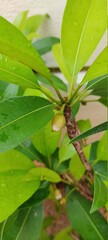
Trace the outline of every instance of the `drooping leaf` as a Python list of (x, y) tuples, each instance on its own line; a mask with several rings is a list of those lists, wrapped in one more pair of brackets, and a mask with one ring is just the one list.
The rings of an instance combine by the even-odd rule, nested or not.
[(1, 53), (13, 59), (14, 60), (16, 60), (28, 66), (37, 72), (38, 72), (49, 78), (50, 78), (50, 72), (43, 61), (38, 53), (30, 43), (17, 28), (10, 23), (2, 17), (0, 17), (0, 53)]
[(53, 132), (51, 126), (51, 122), (46, 125), (46, 126), (31, 137), (32, 142), (34, 146), (38, 151), (39, 152), (43, 155), (49, 158), (51, 154), (52, 155), (53, 154), (57, 147), (59, 142), (60, 136), (61, 135), (60, 131), (58, 132)]
[(28, 170), (12, 170), (8, 171), (2, 172), (0, 174), (0, 214), (0, 222), (4, 221), (7, 217), (13, 213), (19, 206), (32, 196), (35, 191), (39, 188), (40, 183), (39, 178), (32, 180), (29, 179), (29, 181), (24, 180), (25, 175), (26, 177), (27, 171)]
[[(51, 78), (52, 82), (56, 85), (56, 87), (64, 91), (67, 91), (67, 87), (65, 83), (57, 76), (53, 74), (51, 74)], [(44, 77), (40, 74), (36, 74), (36, 75), (37, 80), (41, 83), (44, 83), (50, 86), (51, 86), (51, 83), (47, 80), (48, 79)]]
[(62, 181), (61, 180), (60, 176), (55, 172), (47, 168), (42, 168), (44, 167), (38, 168), (38, 167), (34, 169), (32, 169), (30, 170), (25, 177), (26, 182), (27, 181), (30, 179), (28, 178), (33, 179), (34, 179), (34, 180), (38, 178), (43, 181), (44, 180), (46, 180), (50, 182), (56, 182), (54, 183), (58, 182)]
[(100, 208), (105, 207), (106, 204), (108, 200), (108, 186), (107, 188), (104, 182), (101, 177), (96, 174), (95, 174), (94, 189), (94, 197), (92, 205), (90, 212), (92, 213), (99, 209)]
[(80, 140), (87, 137), (100, 132), (104, 131), (108, 129), (108, 122), (103, 122), (105, 123), (100, 124), (95, 127), (94, 127), (83, 133), (79, 135), (70, 141), (72, 142), (72, 143)]
[(20, 209), (18, 210), (7, 219), (4, 221), (0, 231), (0, 240), (24, 240), (22, 239), (30, 240), (32, 235), (32, 240), (35, 240), (39, 238), (40, 232), (42, 227), (43, 217), (43, 212), (42, 205), (38, 205), (38, 206), (26, 208), (27, 209)]
[(52, 51), (55, 59), (61, 71), (65, 77), (68, 82), (71, 82), (71, 77), (66, 66), (65, 67), (65, 63), (61, 52), (60, 45), (61, 44), (57, 44), (53, 46)]
[(107, 6), (107, 1), (105, 0), (101, 1), (101, 0), (97, 1), (85, 0), (80, 1), (80, 0), (75, 1), (77, 0), (70, 1), (72, 0), (67, 0), (66, 8), (65, 9), (63, 19), (61, 34), (61, 43), (62, 51), (65, 62), (66, 65), (72, 77), (73, 78), (81, 69), (85, 64), (97, 46), (97, 45), (101, 39), (107, 27), (107, 14), (106, 10)]
[(0, 54), (0, 79), (4, 80), (4, 81), (13, 83), (25, 88), (37, 88), (39, 85), (37, 81), (36, 77), (30, 68), (21, 63), (12, 60), (6, 56), (2, 54)]
[(51, 51), (51, 50), (53, 46), (54, 45), (60, 42), (60, 39), (56, 37), (46, 37), (48, 38), (44, 38), (40, 39), (33, 43), (33, 45), (39, 53), (41, 55), (45, 54)]
[(108, 172), (107, 165), (107, 161), (100, 161), (96, 163), (93, 165), (93, 168), (96, 174), (103, 180), (108, 180)]
[(50, 120), (53, 116), (53, 108), (52, 104), (45, 99), (38, 97), (33, 97), (29, 96), (31, 97), (17, 97), (0, 103), (0, 152), (6, 151), (15, 147), (25, 140), (27, 138), (46, 125)]
[(89, 202), (83, 197), (77, 193), (74, 192), (74, 193), (70, 195), (67, 204), (67, 212), (68, 216), (73, 228), (80, 234), (83, 239), (84, 240), (90, 239), (91, 240), (106, 240), (107, 238), (107, 224), (103, 217), (97, 212), (92, 214), (90, 214), (90, 211), (91, 203)]

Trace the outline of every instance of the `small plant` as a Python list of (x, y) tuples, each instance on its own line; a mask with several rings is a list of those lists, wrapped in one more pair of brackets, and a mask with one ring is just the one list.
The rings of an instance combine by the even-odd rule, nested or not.
[[(106, 240), (107, 238), (108, 183), (107, 164), (108, 159), (107, 148), (107, 121), (99, 125), (92, 128), (91, 124), (89, 120), (85, 120), (76, 121), (76, 117), (81, 104), (86, 104), (91, 100), (89, 95), (96, 95), (92, 101), (99, 101), (107, 107), (108, 103), (107, 98), (108, 60), (108, 46), (104, 49), (95, 60), (86, 73), (82, 81), (77, 86), (77, 75), (84, 66), (96, 48), (107, 28), (107, 18), (106, 14), (107, 4), (106, 0), (81, 1), (77, 0), (67, 0), (66, 6), (64, 12), (62, 23), (60, 40), (54, 37), (50, 37), (31, 43), (34, 38), (37, 30), (34, 25), (30, 27), (30, 20), (27, 20), (27, 12), (25, 12), (16, 19), (14, 23), (17, 28), (2, 17), (0, 17), (0, 112), (0, 220), (0, 240), (20, 240), (24, 239), (29, 240), (58, 240), (62, 239), (66, 240), (70, 239), (95, 240)], [(53, 217), (45, 217), (43, 222), (43, 204), (47, 199), (51, 199), (54, 203), (59, 215), (63, 211), (67, 214), (70, 224), (56, 234), (48, 234), (47, 227), (53, 223)], [(66, 83), (54, 75), (46, 65), (40, 56), (51, 50), (58, 65), (66, 80)], [(88, 144), (88, 136), (104, 131), (102, 138), (98, 141)], [(41, 15), (41, 19), (39, 25), (43, 19)]]

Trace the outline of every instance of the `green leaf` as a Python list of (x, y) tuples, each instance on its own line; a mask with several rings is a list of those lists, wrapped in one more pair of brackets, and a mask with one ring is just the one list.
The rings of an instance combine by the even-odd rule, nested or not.
[[(56, 85), (56, 87), (64, 91), (67, 91), (67, 87), (65, 83), (58, 77), (53, 74), (51, 74), (51, 78), (52, 82)], [(48, 79), (44, 77), (40, 74), (36, 74), (36, 76), (37, 80), (50, 86), (52, 86), (50, 82), (47, 80)]]
[(96, 174), (100, 177), (101, 177), (102, 180), (105, 181), (103, 180), (108, 180), (108, 172), (107, 165), (107, 161), (100, 161), (94, 165), (93, 168)]
[(89, 119), (85, 119), (87, 120), (79, 120), (77, 123), (79, 128), (81, 132), (85, 132), (86, 131), (90, 128), (91, 128), (91, 124)]
[(48, 187), (46, 188), (39, 189), (36, 191), (37, 192), (33, 194), (31, 198), (30, 198), (19, 207), (21, 208), (25, 208), (32, 207), (38, 205), (42, 202), (48, 197), (50, 192), (49, 191)]
[(48, 38), (44, 38), (40, 39), (33, 43), (33, 47), (36, 48), (36, 49), (39, 53), (41, 55), (45, 54), (51, 51), (53, 46), (54, 45), (60, 42), (60, 39), (56, 37), (46, 37)]
[(100, 132), (104, 131), (108, 129), (108, 122), (105, 122), (101, 124), (96, 126), (97, 127), (94, 127), (85, 132), (84, 132), (76, 137), (70, 141), (72, 143), (80, 140), (87, 137)]
[(106, 150), (108, 146), (108, 141), (107, 143), (108, 137), (108, 132), (106, 131), (100, 140), (97, 148), (97, 160), (108, 160), (108, 151), (106, 151)]
[(27, 35), (33, 32), (36, 32), (42, 23), (45, 18), (50, 16), (47, 14), (43, 14), (45, 15), (34, 15), (30, 17), (26, 20), (26, 23), (24, 29), (24, 34)]
[(32, 142), (34, 146), (38, 151), (40, 153), (44, 156), (48, 157), (49, 159), (49, 156), (53, 154), (56, 149), (58, 145), (61, 133), (62, 132), (53, 132), (51, 126), (51, 122), (46, 125), (46, 126), (31, 137)]
[(28, 10), (24, 11), (18, 14), (16, 18), (14, 20), (13, 24), (21, 31), (23, 31), (25, 27), (26, 22), (28, 13)]
[(17, 169), (28, 170), (35, 167), (31, 160), (26, 156), (20, 152), (16, 150), (12, 150), (2, 153), (0, 153), (0, 173), (6, 171)]
[(74, 119), (79, 110), (80, 106), (80, 102), (78, 101), (72, 106), (71, 111), (72, 109), (72, 118)]
[(4, 96), (4, 92), (8, 85), (9, 84), (1, 80), (0, 81), (0, 98), (1, 98), (3, 94)]
[(33, 47), (30, 43), (17, 28), (10, 23), (2, 17), (0, 15), (0, 53), (1, 53), (13, 59), (14, 60), (16, 60), (28, 66), (37, 72), (41, 73), (43, 75), (48, 78), (50, 78), (50, 72), (41, 58), (37, 51)]
[(95, 173), (94, 188), (94, 197), (92, 205), (90, 212), (92, 213), (99, 209), (99, 208), (104, 207), (105, 207), (106, 204), (108, 200), (108, 186), (107, 188), (104, 182), (101, 177), (96, 174)]
[(71, 227), (68, 227), (64, 229), (58, 233), (54, 239), (55, 240), (64, 240), (62, 239), (67, 240), (72, 240), (73, 238), (68, 235), (70, 234), (72, 230)]
[(60, 44), (57, 44), (53, 46), (52, 51), (55, 59), (61, 71), (65, 77), (68, 82), (71, 82), (71, 77), (65, 64), (63, 57), (61, 53)]
[(59, 149), (59, 165), (63, 162), (71, 158), (75, 155), (76, 151), (73, 145), (72, 144), (68, 144), (69, 142), (69, 138), (66, 134), (63, 140)]
[(62, 25), (61, 36), (61, 43), (62, 51), (65, 62), (66, 65), (69, 71), (72, 76), (72, 78), (78, 73), (85, 64), (97, 46), (97, 45), (101, 39), (107, 27), (107, 11), (106, 13), (107, 5), (107, 1), (105, 0), (101, 1), (101, 0), (97, 1), (85, 0), (79, 1), (81, 0), (67, 0), (67, 4), (64, 13)]
[(87, 82), (97, 78), (106, 74), (108, 74), (108, 69), (107, 67), (108, 63), (107, 59), (108, 57), (107, 52), (108, 54), (108, 47), (106, 47), (100, 54), (93, 63), (90, 67), (86, 74), (85, 75), (82, 81), (81, 80), (81, 85)]
[(9, 170), (11, 171), (6, 171), (1, 173), (0, 176), (0, 216), (0, 222), (1, 222), (7, 218), (10, 215), (23, 203), (32, 196), (35, 191), (39, 188), (40, 183), (39, 178), (32, 180), (29, 179), (29, 181), (24, 180), (25, 177), (27, 173), (27, 170)]
[(36, 160), (35, 159), (39, 161), (42, 161), (42, 157), (34, 147), (32, 143), (28, 138), (27, 140), (22, 143), (16, 147), (16, 151), (17, 150), (21, 152), (32, 160)]
[(43, 212), (42, 205), (39, 205), (37, 206), (25, 209), (20, 209), (16, 211), (16, 212), (3, 222), (3, 224), (0, 233), (0, 240), (24, 240), (22, 239), (30, 240), (32, 235), (32, 240), (35, 240), (39, 238), (40, 232), (42, 227), (43, 217)]
[(38, 168), (38, 167), (34, 169), (31, 169), (26, 175), (24, 179), (27, 181), (30, 179), (36, 180), (34, 179), (40, 178), (41, 181), (46, 180), (50, 182), (55, 182), (53, 183), (60, 182), (61, 180), (61, 179), (59, 175), (55, 172), (47, 168), (42, 168), (44, 167)]
[(38, 97), (17, 97), (12, 99), (11, 99), (0, 103), (0, 152), (6, 151), (15, 147), (25, 140), (27, 138), (46, 125), (50, 120), (53, 116), (53, 108), (52, 104), (45, 99)]
[(13, 83), (25, 88), (35, 88), (39, 87), (39, 85), (37, 81), (36, 77), (30, 68), (21, 63), (14, 61), (7, 57), (2, 54), (0, 54), (0, 79), (4, 80), (5, 81)]
[(13, 84), (8, 84), (7, 86), (2, 93), (0, 97), (0, 101), (3, 100), (1, 101), (6, 100), (13, 97), (17, 96), (19, 88), (17, 85)]
[(90, 239), (91, 240), (106, 240), (107, 238), (107, 224), (103, 217), (97, 212), (92, 214), (88, 213), (90, 212), (91, 203), (89, 202), (83, 197), (77, 193), (73, 192), (75, 193), (71, 194), (68, 200), (67, 205), (67, 212), (68, 216), (73, 228), (80, 234), (83, 239), (84, 240)]
[[(74, 177), (76, 180), (80, 180), (80, 179), (83, 175), (85, 171), (85, 168), (81, 161), (81, 160), (76, 152), (75, 154), (72, 158), (69, 165), (69, 169), (71, 173)], [(91, 145), (89, 145), (85, 147), (84, 146), (83, 151), (85, 155), (87, 160), (89, 159)]]
[(108, 99), (107, 98), (107, 90), (108, 78), (105, 74), (104, 76), (102, 76), (93, 80), (89, 82), (86, 88), (88, 90), (92, 90), (91, 94), (94, 95), (100, 96), (100, 97)]

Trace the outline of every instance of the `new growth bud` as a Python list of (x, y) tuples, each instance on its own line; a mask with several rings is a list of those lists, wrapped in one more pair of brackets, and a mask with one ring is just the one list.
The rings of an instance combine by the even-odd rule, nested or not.
[(52, 130), (57, 132), (58, 131), (59, 131), (64, 127), (66, 122), (65, 123), (65, 119), (64, 115), (60, 114), (57, 114), (57, 116), (56, 114), (52, 120), (51, 124), (52, 128)]

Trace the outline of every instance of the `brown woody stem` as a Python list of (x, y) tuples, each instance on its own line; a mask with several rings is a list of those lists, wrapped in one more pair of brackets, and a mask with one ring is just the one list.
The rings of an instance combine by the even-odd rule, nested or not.
[[(65, 108), (64, 109), (64, 117), (65, 115), (67, 129), (68, 135), (70, 139), (70, 140), (74, 138), (78, 135), (78, 130), (75, 120), (72, 120), (72, 113), (71, 108), (69, 104), (66, 104)], [(93, 181), (93, 176), (91, 167), (89, 163), (88, 163), (84, 153), (82, 149), (81, 143), (82, 142), (78, 141), (74, 143), (73, 142), (74, 148), (75, 146), (76, 151), (85, 167), (91, 180)]]

